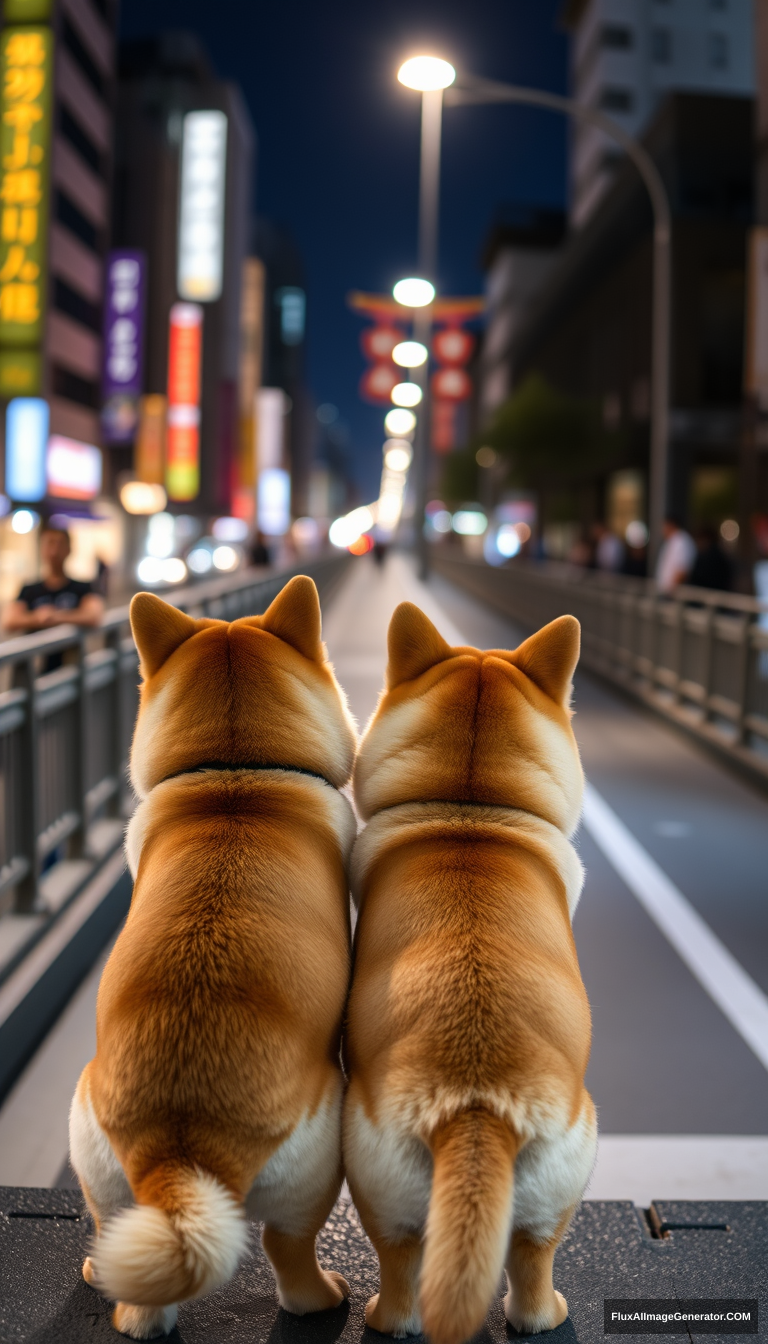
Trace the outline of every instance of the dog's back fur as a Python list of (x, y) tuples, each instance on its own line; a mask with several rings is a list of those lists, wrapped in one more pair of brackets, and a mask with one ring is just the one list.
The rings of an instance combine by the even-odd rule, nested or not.
[[(589, 1173), (594, 1146), (594, 1114), (583, 1084), (590, 1043), (590, 1018), (569, 923), (581, 889), (581, 867), (569, 841), (580, 812), (582, 775), (568, 708), (571, 677), (578, 654), (578, 623), (565, 616), (511, 652), (449, 647), (417, 608), (403, 603), (390, 623), (388, 685), (361, 744), (355, 770), (355, 801), (368, 822), (353, 854), (353, 890), (360, 907), (345, 1051), (351, 1080), (345, 1118), (345, 1149), (350, 1187), (382, 1261), (382, 1292), (369, 1306), (369, 1324), (398, 1335), (422, 1327), (437, 1344), (459, 1344), (480, 1328), (507, 1258), (514, 1229), (538, 1246), (558, 1240)], [(507, 1314), (519, 1328), (540, 1329), (564, 1317), (549, 1280), (532, 1293), (516, 1289)]]
[[(108, 1144), (138, 1205), (108, 1222), (85, 1273), (110, 1296), (122, 1299), (115, 1324), (138, 1337), (150, 1326), (168, 1328), (171, 1319), (133, 1308), (161, 1308), (207, 1291), (231, 1275), (245, 1243), (242, 1200), (260, 1175), (270, 1220), (279, 1151), (301, 1129), (315, 1155), (312, 1175), (305, 1172), (302, 1216), (275, 1215), (278, 1236), (315, 1233), (340, 1185), (340, 1031), (349, 975), (349, 916), (345, 865), (354, 834), (352, 810), (338, 791), (350, 774), (356, 735), (320, 639), (320, 612), (313, 583), (295, 578), (263, 616), (234, 621), (193, 620), (146, 593), (134, 599), (131, 615), (144, 678), (131, 762), (133, 784), (142, 801), (127, 831), (127, 852), (135, 883), (130, 913), (105, 970), (97, 999), (97, 1054), (82, 1076), (73, 1108), (72, 1154), (98, 1225), (112, 1212), (109, 1195), (102, 1197), (95, 1143)], [(300, 1286), (288, 1287), (277, 1263), (278, 1286), (295, 1310), (312, 1310), (341, 1300), (337, 1290), (302, 1307)]]

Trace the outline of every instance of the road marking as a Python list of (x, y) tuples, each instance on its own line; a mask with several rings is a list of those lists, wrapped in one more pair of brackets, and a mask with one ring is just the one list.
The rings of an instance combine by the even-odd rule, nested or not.
[[(585, 790), (583, 823), (609, 862), (692, 973), (766, 1069), (768, 1065), (768, 998), (594, 787), (588, 783)], [(397, 557), (403, 587), (451, 644), (467, 644), (467, 640), (443, 611), (431, 593), (413, 575), (402, 558)]]
[(768, 1070), (768, 999), (681, 892), (592, 785), (586, 784), (584, 801), (583, 823), (605, 856), (699, 982), (762, 1063)]

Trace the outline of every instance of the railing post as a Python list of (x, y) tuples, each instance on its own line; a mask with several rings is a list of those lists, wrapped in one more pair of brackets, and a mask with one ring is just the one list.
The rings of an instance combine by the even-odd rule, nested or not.
[(86, 693), (85, 641), (84, 633), (79, 631), (77, 643), (78, 693), (73, 708), (75, 719), (74, 744), (74, 772), (75, 792), (80, 820), (79, 825), (68, 839), (68, 854), (73, 857), (80, 857), (85, 853), (87, 824), (86, 813), (86, 728), (87, 716)]
[(749, 613), (745, 613), (740, 624), (738, 683), (738, 717), (736, 725), (736, 745), (743, 746), (747, 738), (747, 728), (746, 724), (748, 684), (750, 665), (750, 634), (752, 621)]
[(20, 805), (22, 857), (28, 860), (29, 866), (27, 873), (16, 888), (16, 912), (29, 912), (35, 908), (38, 896), (39, 864), (37, 845), (39, 832), (38, 743), (38, 733), (34, 655), (30, 655), (18, 666), (22, 688), (25, 692), (24, 721), (21, 733), (21, 779), (18, 784)]

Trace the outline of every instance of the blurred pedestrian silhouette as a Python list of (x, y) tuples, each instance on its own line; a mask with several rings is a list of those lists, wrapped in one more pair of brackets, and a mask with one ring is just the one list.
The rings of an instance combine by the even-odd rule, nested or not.
[(705, 588), (729, 591), (733, 585), (733, 567), (730, 558), (721, 547), (717, 531), (712, 525), (704, 525), (697, 530), (695, 539), (696, 555), (692, 568), (686, 582), (690, 585)]
[(262, 567), (269, 566), (271, 562), (271, 553), (266, 543), (264, 534), (258, 529), (250, 546), (250, 561), (252, 566), (257, 567)]
[(655, 577), (659, 592), (666, 593), (672, 592), (679, 585), (686, 582), (696, 558), (696, 546), (690, 534), (683, 528), (680, 519), (673, 515), (668, 515), (663, 522), (663, 540), (657, 560)]

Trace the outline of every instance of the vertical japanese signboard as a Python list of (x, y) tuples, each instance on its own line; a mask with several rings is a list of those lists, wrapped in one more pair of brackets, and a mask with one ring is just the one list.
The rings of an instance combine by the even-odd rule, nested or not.
[(200, 395), (203, 309), (197, 304), (178, 303), (172, 307), (170, 315), (166, 449), (166, 487), (169, 498), (178, 501), (192, 500), (199, 494)]
[(145, 282), (145, 256), (141, 251), (122, 249), (110, 252), (107, 262), (104, 325), (103, 407), (102, 416), (105, 441), (109, 443), (125, 443), (133, 439), (138, 421), (138, 406), (142, 388), (142, 364)]
[(183, 299), (213, 303), (222, 293), (224, 229), (227, 119), (223, 111), (192, 111), (184, 116), (181, 173), (177, 282), (178, 292)]
[(42, 341), (45, 303), (53, 41), (51, 29), (41, 26), (11, 27), (0, 31), (0, 251), (0, 395), (38, 392), (40, 381), (40, 346)]

